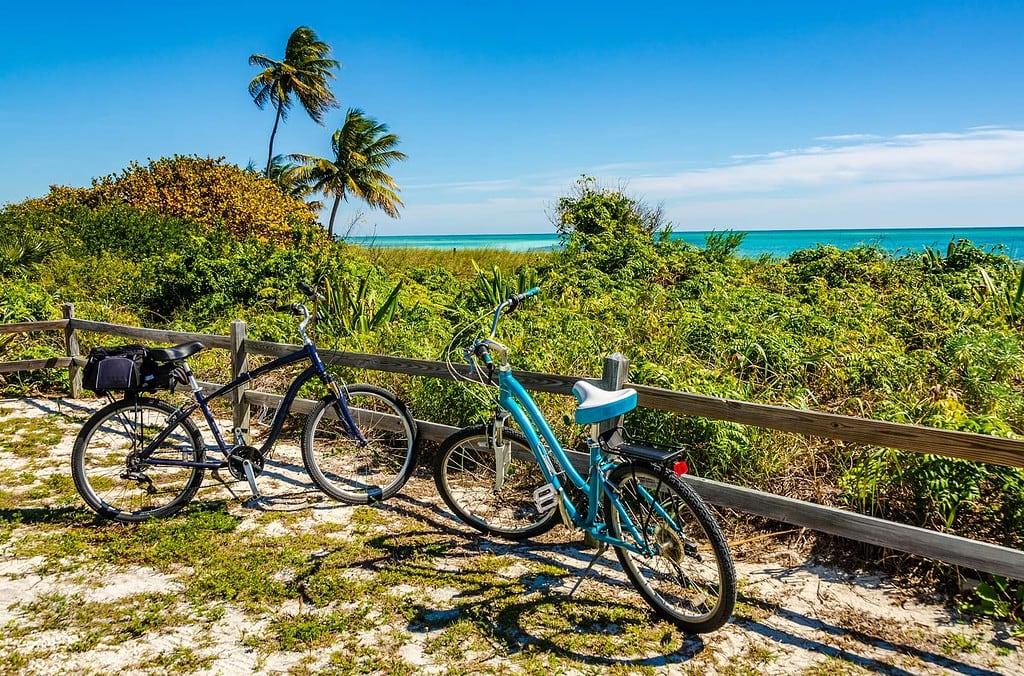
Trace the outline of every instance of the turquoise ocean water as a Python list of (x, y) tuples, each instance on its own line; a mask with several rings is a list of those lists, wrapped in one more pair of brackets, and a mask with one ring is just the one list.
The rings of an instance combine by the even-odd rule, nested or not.
[[(751, 258), (767, 254), (778, 257), (786, 257), (793, 251), (821, 245), (832, 245), (845, 250), (861, 245), (876, 245), (895, 255), (920, 252), (926, 247), (938, 248), (944, 253), (951, 240), (967, 239), (980, 248), (990, 250), (1001, 246), (999, 250), (1016, 259), (1024, 259), (1024, 227), (981, 227), (975, 228), (853, 229), (779, 230), (748, 231), (737, 253)], [(534, 234), (458, 235), (423, 235), (364, 237), (352, 237), (347, 241), (361, 246), (454, 249), (503, 249), (511, 251), (548, 250), (558, 247), (558, 235), (551, 233)], [(698, 246), (703, 246), (708, 231), (674, 232), (674, 237)]]

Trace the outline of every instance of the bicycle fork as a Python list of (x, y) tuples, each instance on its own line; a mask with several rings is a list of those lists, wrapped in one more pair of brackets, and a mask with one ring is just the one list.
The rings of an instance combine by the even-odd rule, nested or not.
[[(496, 413), (491, 426), (489, 442), (495, 458), (495, 471), (494, 488), (496, 492), (502, 490), (511, 465), (512, 455), (512, 444), (504, 440), (504, 425), (510, 416), (507, 412), (501, 411)], [(533, 491), (532, 496), (538, 512), (543, 513), (558, 506), (562, 513), (563, 521), (567, 527), (572, 527), (565, 511), (558, 490), (550, 483), (546, 483)], [(548, 469), (554, 475), (554, 470), (549, 464)]]
[(369, 443), (360, 430), (347, 404), (347, 398), (344, 390), (333, 377), (328, 376), (324, 382), (336, 400), (334, 406), (335, 412), (339, 419), (347, 430), (351, 438), (359, 442), (360, 446), (365, 447)]

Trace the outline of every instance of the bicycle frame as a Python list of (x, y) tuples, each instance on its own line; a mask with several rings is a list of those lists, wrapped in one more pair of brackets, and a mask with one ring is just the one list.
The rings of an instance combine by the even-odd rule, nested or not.
[[(593, 439), (588, 439), (589, 452), (589, 476), (585, 480), (575, 468), (531, 396), (513, 374), (507, 364), (502, 364), (498, 371), (499, 407), (515, 419), (529, 444), (545, 478), (557, 493), (559, 502), (571, 522), (586, 531), (597, 540), (615, 547), (622, 547), (641, 554), (650, 554), (636, 526), (614, 491), (607, 491), (604, 474), (616, 465), (603, 454), (600, 443)], [(605, 494), (619, 514), (622, 528), (632, 536), (632, 542), (609, 536), (604, 523), (597, 521), (599, 504)], [(559, 476), (561, 470), (573, 485), (588, 495), (588, 508), (583, 516), (565, 493), (565, 487)], [(663, 509), (645, 488), (641, 486), (645, 499), (667, 518)], [(502, 481), (505, 467), (496, 453), (499, 486)]]
[[(232, 392), (243, 385), (264, 374), (300, 361), (310, 361), (310, 366), (297, 376), (286, 392), (276, 413), (268, 436), (259, 451), (262, 456), (271, 448), (280, 434), (293, 402), (302, 386), (316, 375), (337, 401), (336, 411), (348, 434), (362, 443), (366, 442), (354, 421), (344, 399), (343, 393), (333, 378), (327, 371), (313, 343), (307, 340), (300, 349), (285, 355), (253, 370), (245, 372), (208, 395), (204, 394), (185, 363), (195, 402), (182, 407), (168, 421), (165, 427), (139, 454), (145, 464), (221, 469), (226, 466), (230, 450), (209, 408), (209, 402)], [(176, 423), (191, 416), (196, 409), (200, 409), (213, 434), (218, 449), (224, 457), (224, 460), (200, 462), (152, 459), (147, 456), (170, 435)]]

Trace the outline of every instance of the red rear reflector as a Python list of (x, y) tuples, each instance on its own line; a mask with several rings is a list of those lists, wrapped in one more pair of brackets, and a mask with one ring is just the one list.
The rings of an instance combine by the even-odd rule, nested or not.
[(685, 475), (688, 471), (688, 466), (685, 460), (677, 461), (673, 466), (673, 470), (676, 475)]

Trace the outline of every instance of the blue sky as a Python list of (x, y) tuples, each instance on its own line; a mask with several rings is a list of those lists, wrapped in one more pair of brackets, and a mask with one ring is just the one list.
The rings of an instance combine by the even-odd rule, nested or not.
[[(880, 2), (798, 3), (446, 2), (338, 3), (190, 2), (12, 3), (0, 24), (0, 134), (7, 159), (0, 170), (0, 204), (45, 194), (50, 184), (79, 186), (138, 161), (176, 154), (217, 155), (244, 166), (251, 160), (262, 166), (274, 114), (253, 105), (246, 86), (257, 70), (246, 62), (252, 52), (280, 59), (289, 33), (300, 24), (313, 27), (343, 64), (333, 88), (341, 104), (321, 128), (296, 108), (278, 134), (274, 151), (328, 154), (330, 133), (341, 125), (345, 107), (359, 107), (398, 134), (409, 160), (392, 168), (405, 205), (400, 220), (364, 210), (357, 234), (550, 232), (549, 209), (582, 173), (659, 204), (677, 230), (851, 227), (1024, 226), (1024, 2)], [(361, 209), (351, 202), (339, 214), (343, 226)]]

